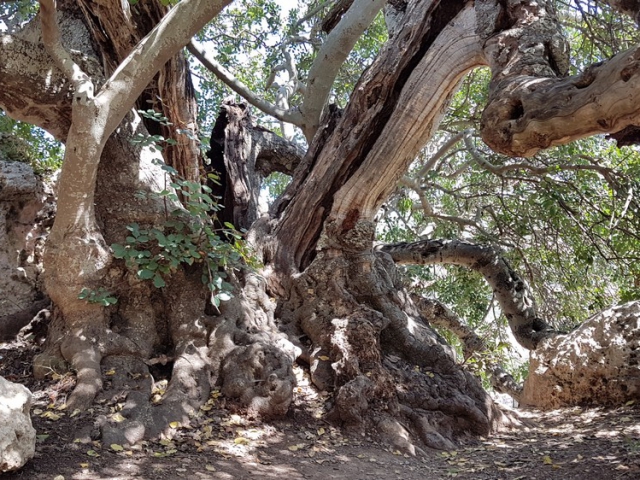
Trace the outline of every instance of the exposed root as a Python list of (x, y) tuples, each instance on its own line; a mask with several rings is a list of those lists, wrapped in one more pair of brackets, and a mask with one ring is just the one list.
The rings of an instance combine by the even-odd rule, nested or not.
[(67, 336), (60, 348), (63, 357), (68, 360), (76, 372), (77, 378), (76, 386), (67, 402), (68, 407), (72, 409), (78, 408), (82, 410), (89, 408), (97, 394), (103, 389), (102, 377), (100, 367), (102, 355), (97, 346), (89, 340), (83, 338), (80, 332)]
[(47, 298), (34, 303), (24, 310), (8, 315), (0, 316), (0, 341), (9, 341), (15, 337), (23, 327), (27, 326), (38, 313), (43, 309), (47, 308), (51, 301)]
[(282, 308), (282, 320), (300, 328), (310, 338), (311, 379), (317, 387), (335, 391), (333, 407), (326, 418), (355, 431), (374, 428), (383, 440), (403, 452), (414, 455), (422, 453), (421, 446), (437, 449), (453, 449), (458, 439), (470, 434), (485, 435), (509, 421), (482, 388), (479, 380), (457, 363), (452, 349), (422, 318), (419, 311), (401, 286), (393, 261), (387, 255), (370, 253), (343, 255), (327, 254), (320, 252), (310, 267), (298, 277), (290, 299)]
[(209, 345), (214, 382), (219, 383), (225, 396), (236, 399), (253, 415), (268, 417), (279, 416), (285, 414), (293, 398), (295, 379), (292, 368), (293, 363), (300, 354), (301, 349), (288, 340), (287, 336), (278, 331), (274, 317), (275, 305), (265, 293), (266, 281), (256, 274), (243, 272), (236, 281), (243, 284), (242, 290), (232, 299), (221, 306), (221, 315), (214, 320)]
[(222, 366), (222, 392), (226, 397), (239, 400), (241, 404), (246, 406), (250, 415), (266, 417), (281, 416), (286, 414), (293, 398), (293, 389), (295, 385), (291, 359), (275, 347), (261, 343), (254, 343), (250, 345), (234, 348), (224, 360)]
[(415, 456), (416, 454), (425, 455), (425, 452), (421, 448), (416, 446), (411, 440), (411, 434), (397, 419), (387, 416), (385, 416), (376, 423), (376, 430), (384, 442), (403, 453)]

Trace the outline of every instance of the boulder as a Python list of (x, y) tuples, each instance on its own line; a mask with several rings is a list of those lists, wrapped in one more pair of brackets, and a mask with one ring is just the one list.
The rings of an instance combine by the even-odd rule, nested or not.
[(0, 342), (13, 338), (21, 328), (31, 320), (37, 311), (31, 312), (34, 303), (42, 299), (41, 290), (42, 255), (46, 236), (55, 214), (53, 187), (36, 174), (27, 163), (3, 161), (0, 147)]
[(32, 425), (30, 416), (31, 392), (22, 385), (13, 383), (0, 376), (0, 472), (6, 472), (19, 469), (35, 455), (36, 432)]
[(546, 409), (580, 405), (615, 406), (640, 398), (640, 302), (636, 301), (610, 308), (593, 316), (572, 332), (547, 339), (530, 355), (529, 375), (525, 383), (521, 404)]

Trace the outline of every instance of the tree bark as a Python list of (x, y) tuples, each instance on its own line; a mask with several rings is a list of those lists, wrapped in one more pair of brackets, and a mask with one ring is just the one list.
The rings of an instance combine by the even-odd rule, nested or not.
[[(106, 245), (123, 237), (126, 224), (157, 225), (165, 211), (163, 203), (149, 198), (142, 208), (131, 205), (135, 190), (159, 191), (165, 180), (148, 149), (132, 146), (128, 140), (145, 129), (134, 112), (120, 122), (155, 74), (198, 25), (189, 17), (187, 34), (176, 15), (195, 3), (211, 13), (215, 2), (181, 1), (162, 18), (173, 46), (165, 50), (156, 25), (134, 48), (133, 44), (146, 33), (144, 22), (138, 31), (125, 10), (104, 9), (94, 2), (82, 2), (83, 12), (100, 52), (92, 54), (109, 78), (104, 84), (92, 74), (100, 93), (78, 108), (54, 90), (42, 90), (56, 101), (50, 108), (31, 109), (0, 89), (0, 103), (16, 116), (50, 126), (68, 143), (60, 196), (64, 204), (51, 235), (49, 290), (54, 290), (54, 279), (63, 285), (51, 296), (56, 306), (46, 349), (37, 366), (68, 360), (78, 372), (78, 385), (71, 401), (86, 407), (97, 394), (107, 396), (130, 385), (122, 425), (104, 424), (103, 441), (122, 444), (160, 433), (169, 421), (188, 422), (189, 414), (206, 400), (213, 386), (257, 416), (283, 415), (294, 398), (293, 362), (307, 360), (315, 386), (333, 392), (330, 420), (356, 431), (375, 429), (384, 440), (409, 453), (419, 452), (422, 446), (452, 450), (455, 441), (471, 433), (485, 435), (507, 420), (473, 375), (457, 364), (451, 349), (427, 323), (401, 283), (391, 256), (372, 250), (373, 216), (424, 142), (432, 135), (459, 81), (466, 71), (484, 62), (474, 27), (474, 12), (469, 1), (408, 1), (403, 24), (374, 65), (363, 75), (344, 113), (329, 106), (325, 119), (304, 159), (251, 124), (246, 112), (236, 105), (225, 105), (225, 117), (214, 134), (220, 149), (216, 152), (230, 193), (224, 208), (238, 227), (247, 226), (247, 238), (261, 255), (265, 269), (229, 272), (229, 280), (237, 286), (234, 297), (216, 310), (205, 306), (206, 291), (195, 268), (183, 268), (160, 292), (153, 289), (112, 258)], [(260, 177), (273, 169), (295, 173), (292, 184), (269, 214), (260, 216), (257, 208)], [(168, 356), (172, 372), (170, 384), (160, 406), (148, 402), (152, 381), (147, 375), (150, 362), (162, 355)], [(120, 297), (117, 306), (107, 309), (78, 300), (79, 288), (105, 286)], [(177, 98), (182, 91), (163, 89), (169, 120), (191, 110)], [(18, 74), (8, 65), (0, 81), (16, 81)], [(103, 385), (101, 367), (116, 370), (108, 385)], [(196, 161), (188, 145), (181, 145), (189, 162)], [(45, 85), (39, 70), (28, 82)], [(82, 269), (79, 255), (92, 259), (90, 267)], [(70, 83), (63, 77), (54, 77), (62, 89)], [(2, 46), (10, 51), (15, 44), (3, 41)], [(106, 115), (106, 105), (118, 112)]]
[[(463, 74), (483, 62), (473, 27), (473, 10), (463, 1), (427, 1), (423, 2), (409, 2), (403, 31), (389, 43), (373, 64), (363, 75), (356, 86), (348, 106), (332, 131), (325, 131), (317, 135), (286, 193), (274, 207), (272, 214), (283, 217), (275, 232), (279, 265), (286, 271), (299, 271), (308, 266), (313, 258), (327, 219), (333, 225), (324, 231), (323, 248), (341, 248), (363, 249), (370, 248), (373, 232), (372, 220), (377, 210), (419, 149), (436, 129), (449, 99)], [(353, 232), (353, 246), (342, 245), (349, 231)], [(362, 231), (353, 230), (359, 221)]]
[[(551, 2), (522, 0), (503, 2), (492, 0), (481, 0), (476, 3), (478, 33), (484, 43), (484, 51), (492, 71), (489, 99), (482, 116), (481, 131), (483, 140), (495, 151), (506, 155), (528, 157), (545, 148), (565, 144), (580, 138), (601, 133), (629, 132), (634, 143), (636, 135), (634, 128), (640, 124), (640, 102), (636, 93), (640, 87), (640, 51), (637, 47), (621, 53), (608, 60), (592, 66), (577, 76), (566, 77), (569, 65), (568, 50)], [(629, 135), (620, 133), (622, 140)]]
[(449, 264), (465, 266), (480, 273), (490, 285), (516, 339), (522, 346), (530, 350), (535, 350), (540, 341), (556, 334), (550, 326), (538, 316), (533, 296), (527, 283), (513, 270), (497, 248), (490, 246), (484, 246), (456, 240), (425, 240), (413, 243), (402, 243), (383, 246), (379, 249), (389, 254), (397, 264)]

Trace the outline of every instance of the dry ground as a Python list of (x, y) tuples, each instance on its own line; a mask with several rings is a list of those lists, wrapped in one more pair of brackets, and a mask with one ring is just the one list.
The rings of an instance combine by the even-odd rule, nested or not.
[(634, 404), (615, 409), (566, 409), (549, 412), (518, 410), (528, 426), (468, 442), (452, 452), (429, 451), (427, 457), (409, 457), (392, 451), (369, 437), (350, 437), (319, 419), (325, 400), (309, 387), (302, 370), (298, 369), (299, 381), (295, 405), (287, 419), (269, 423), (248, 419), (239, 412), (235, 414), (226, 410), (224, 398), (214, 395), (200, 415), (192, 419), (190, 429), (176, 424), (166, 439), (135, 446), (103, 445), (97, 439), (94, 421), (101, 416), (118, 416), (118, 399), (106, 399), (90, 412), (80, 414), (59, 409), (73, 384), (72, 377), (58, 376), (38, 383), (30, 377), (30, 361), (37, 347), (14, 343), (0, 345), (0, 374), (9, 380), (27, 385), (34, 394), (32, 417), (38, 436), (36, 455), (20, 472), (0, 475), (1, 479), (57, 480), (138, 479), (142, 480), (183, 479), (348, 479), (352, 480), (389, 479), (413, 480), (452, 478), (480, 480), (485, 479), (640, 479), (640, 409)]

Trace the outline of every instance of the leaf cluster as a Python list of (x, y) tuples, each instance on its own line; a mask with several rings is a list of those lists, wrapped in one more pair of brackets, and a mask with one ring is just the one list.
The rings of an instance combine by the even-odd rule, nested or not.
[(256, 265), (252, 255), (241, 234), (229, 222), (219, 228), (215, 213), (221, 209), (217, 198), (211, 196), (211, 189), (205, 185), (179, 178), (174, 168), (162, 164), (163, 170), (173, 178), (168, 188), (154, 195), (176, 204), (181, 196), (185, 207), (175, 209), (167, 213), (166, 221), (161, 225), (147, 228), (134, 223), (127, 226), (129, 234), (123, 244), (112, 244), (114, 258), (123, 259), (128, 267), (134, 270), (140, 279), (152, 281), (156, 288), (165, 288), (167, 279), (180, 268), (199, 264), (202, 268), (201, 279), (211, 293), (211, 303), (218, 308), (221, 301), (231, 298), (232, 285), (228, 282), (226, 270), (239, 268), (244, 265)]

